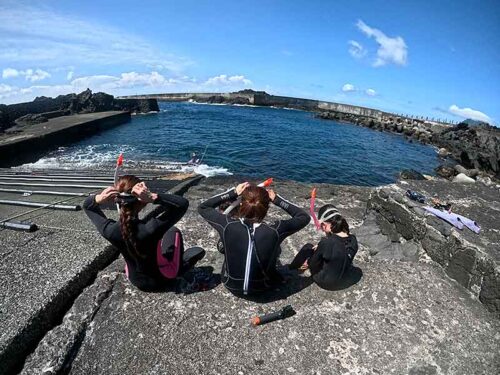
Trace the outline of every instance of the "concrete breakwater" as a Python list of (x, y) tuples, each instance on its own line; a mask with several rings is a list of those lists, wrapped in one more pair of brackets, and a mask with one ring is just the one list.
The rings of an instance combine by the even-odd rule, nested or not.
[(191, 101), (207, 103), (219, 103), (281, 107), (299, 109), (309, 111), (335, 111), (376, 118), (380, 118), (385, 113), (375, 109), (345, 104), (316, 100), (281, 96), (271, 95), (263, 91), (249, 90), (227, 93), (176, 93), (123, 96), (118, 98), (127, 99), (155, 99), (159, 101)]
[[(103, 373), (111, 374), (136, 373), (209, 373), (232, 374), (239, 371), (246, 373), (390, 373), (494, 373), (500, 365), (498, 352), (500, 321), (499, 259), (494, 249), (500, 241), (497, 224), (493, 219), (500, 211), (497, 189), (480, 185), (456, 185), (446, 180), (424, 181), (404, 181), (380, 188), (319, 184), (317, 204), (334, 203), (346, 217), (361, 245), (354, 262), (363, 276), (336, 291), (322, 291), (306, 277), (288, 273), (288, 283), (278, 291), (258, 301), (235, 298), (220, 283), (208, 291), (192, 293), (189, 288), (190, 277), (199, 273), (217, 279), (223, 259), (216, 247), (217, 235), (197, 213), (196, 208), (201, 201), (238, 183), (232, 176), (200, 180), (185, 193), (191, 204), (187, 213), (177, 225), (183, 232), (187, 246), (203, 246), (208, 254), (194, 272), (179, 280), (176, 287), (163, 293), (144, 293), (133, 287), (125, 278), (121, 257), (108, 266), (91, 260), (113, 252), (81, 213), (61, 213), (38, 219), (42, 229), (30, 234), (0, 231), (9, 252), (1, 266), (10, 272), (1, 272), (3, 304), (1, 310), (10, 318), (1, 320), (9, 339), (0, 343), (0, 358), (10, 360), (9, 364), (25, 374), (38, 374), (43, 372), (76, 374)], [(459, 230), (423, 212), (421, 205), (406, 198), (403, 192), (408, 188), (452, 202), (457, 211), (478, 221), (482, 228), (481, 235)], [(282, 243), (281, 263), (286, 265), (305, 242), (318, 242), (320, 235), (311, 224)], [(290, 181), (275, 181), (275, 191), (306, 209), (311, 186)], [(290, 303), (298, 313), (294, 317), (257, 328), (251, 327), (248, 318), (276, 310)], [(66, 314), (53, 306), (56, 297), (68, 291), (76, 298)], [(92, 275), (104, 268), (87, 288), (69, 286), (68, 280)], [(285, 217), (276, 207), (270, 207), (269, 221)], [(17, 314), (25, 299), (32, 302), (22, 315)], [(26, 360), (12, 355), (32, 349)], [(47, 292), (39, 292), (47, 278), (51, 278)], [(37, 327), (37, 337), (28, 334), (28, 327)], [(27, 266), (35, 260), (40, 263), (35, 269)], [(52, 229), (56, 222), (67, 229)], [(115, 218), (116, 211), (108, 210), (106, 214)], [(62, 322), (50, 330), (50, 322)], [(163, 189), (161, 183), (151, 189)], [(68, 246), (78, 251), (67, 251)]]
[(42, 123), (27, 126), (17, 133), (5, 134), (0, 134), (0, 167), (9, 167), (37, 161), (41, 157), (47, 152), (56, 147), (66, 145), (84, 138), (96, 133), (124, 123), (130, 121), (131, 117), (129, 112), (113, 111), (102, 112), (72, 115), (53, 118)]

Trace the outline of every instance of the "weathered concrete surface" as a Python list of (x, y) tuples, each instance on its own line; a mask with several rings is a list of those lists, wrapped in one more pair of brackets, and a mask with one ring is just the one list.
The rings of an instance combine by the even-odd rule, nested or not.
[[(364, 273), (360, 281), (341, 290), (332, 292), (321, 290), (307, 278), (289, 272), (290, 283), (277, 292), (257, 301), (235, 298), (221, 285), (207, 291), (184, 295), (181, 288), (161, 293), (143, 293), (131, 285), (121, 272), (123, 265), (121, 258), (98, 276), (96, 284), (83, 293), (63, 323), (47, 335), (26, 363), (23, 373), (120, 374), (196, 374), (256, 374), (279, 373), (322, 374), (336, 373), (367, 374), (494, 374), (500, 367), (500, 322), (469, 292), (447, 276), (439, 265), (429, 260), (417, 242), (418, 257), (391, 258), (386, 243), (405, 244), (386, 228), (379, 226), (373, 213), (365, 213), (372, 189), (320, 185), (318, 206), (327, 203), (336, 203), (360, 238), (361, 248), (354, 264)], [(216, 249), (217, 234), (196, 214), (196, 206), (201, 200), (224, 190), (236, 182), (230, 178), (206, 179), (186, 194), (191, 203), (188, 213), (178, 225), (184, 231), (186, 246), (201, 245), (208, 251), (197, 272), (212, 268), (219, 274), (222, 258)], [(311, 225), (284, 241), (282, 248), (282, 261), (286, 264), (304, 242), (318, 240), (320, 236)], [(249, 319), (254, 315), (276, 310), (290, 303), (298, 313), (294, 317), (255, 328), (250, 326)], [(277, 181), (274, 188), (285, 197), (307, 208), (310, 187), (296, 183)], [(271, 219), (284, 214), (274, 207), (270, 211)]]
[[(402, 241), (413, 241), (422, 245), (426, 254), (444, 268), (449, 276), (471, 291), (492, 311), (500, 317), (500, 197), (498, 189), (478, 183), (473, 185), (452, 183), (445, 180), (437, 179), (433, 181), (401, 181), (396, 184), (381, 189), (373, 195), (369, 205), (377, 214), (378, 220), (386, 227), (402, 235)], [(443, 202), (452, 203), (452, 211), (476, 221), (482, 227), (479, 235), (466, 228), (460, 230), (433, 216), (424, 212), (422, 204), (411, 201), (403, 195), (407, 189), (419, 192), (430, 198), (436, 196)]]
[[(72, 302), (92, 280), (98, 272), (119, 255), (97, 232), (83, 212), (63, 212), (43, 209), (21, 216), (15, 220), (27, 220), (35, 222), (41, 228), (33, 233), (17, 232), (0, 228), (0, 240), (2, 245), (0, 255), (0, 374), (10, 373), (20, 366), (25, 357), (49, 329), (59, 322), (65, 311), (70, 307)], [(66, 198), (61, 196), (32, 195), (24, 197), (20, 194), (0, 193), (0, 199), (14, 199), (49, 203)], [(30, 209), (23, 207), (0, 205), (0, 221), (15, 215), (28, 212)], [(183, 180), (169, 181), (158, 180), (149, 183), (157, 190), (163, 191), (183, 183)], [(67, 197), (69, 204), (82, 204), (84, 197)], [(106, 213), (111, 217), (116, 216), (116, 210), (110, 210)], [(88, 192), (95, 189), (76, 189)], [(62, 191), (68, 191), (73, 189), (58, 188)]]
[(118, 111), (108, 111), (106, 112), (100, 112), (59, 117), (51, 119), (45, 122), (28, 126), (22, 128), (18, 134), (5, 134), (0, 136), (0, 167), (6, 167), (13, 166), (36, 161), (46, 152), (56, 147), (64, 145), (79, 140), (103, 130), (122, 124), (130, 120), (130, 113)]

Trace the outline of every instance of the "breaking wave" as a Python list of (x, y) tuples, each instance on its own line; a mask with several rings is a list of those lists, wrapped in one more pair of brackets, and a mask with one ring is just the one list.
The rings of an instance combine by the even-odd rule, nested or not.
[(123, 165), (125, 169), (140, 169), (155, 170), (169, 172), (193, 172), (208, 177), (219, 175), (233, 175), (228, 169), (218, 166), (211, 166), (206, 164), (192, 165), (176, 161), (144, 159), (126, 159), (127, 155), (132, 155), (136, 154), (134, 148), (129, 146), (119, 146), (107, 144), (100, 145), (90, 145), (83, 147), (60, 147), (58, 150), (51, 153), (36, 162), (24, 164), (14, 168), (18, 170), (49, 169), (76, 170), (109, 170), (115, 167), (117, 156), (121, 153), (125, 154), (125, 160)]

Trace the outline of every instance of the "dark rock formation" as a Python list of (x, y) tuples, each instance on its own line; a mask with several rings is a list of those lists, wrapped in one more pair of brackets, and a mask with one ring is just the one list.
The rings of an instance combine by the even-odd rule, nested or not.
[(251, 104), (248, 98), (247, 97), (237, 96), (226, 97), (221, 95), (214, 95), (205, 100), (203, 100), (203, 102), (215, 104), (235, 104), (246, 105)]
[(410, 180), (424, 180), (425, 178), (421, 173), (415, 170), (411, 169), (407, 170), (402, 170), (399, 175), (401, 179)]
[(422, 120), (398, 117), (387, 114), (378, 119), (345, 113), (330, 111), (323, 111), (315, 115), (319, 118), (348, 122), (382, 131), (394, 132), (402, 134), (411, 140), (416, 140), (425, 144), (429, 143), (441, 147), (440, 156), (450, 155), (467, 169), (477, 169), (500, 177), (500, 129), (486, 124), (471, 127), (465, 123), (452, 126), (429, 122)]
[(444, 165), (441, 165), (436, 168), (435, 169), (436, 174), (441, 177), (447, 178), (448, 179), (456, 175), (457, 173), (455, 169), (453, 167)]
[[(427, 255), (444, 268), (447, 274), (473, 293), (491, 311), (500, 317), (500, 282), (498, 245), (500, 238), (497, 219), (500, 211), (500, 196), (497, 188), (487, 187), (482, 184), (457, 184), (444, 180), (434, 181), (405, 181), (381, 190), (374, 194), (368, 204), (369, 209), (375, 212), (378, 219), (392, 226), (407, 240), (411, 240), (420, 244)], [(466, 228), (459, 230), (432, 216), (427, 216), (419, 204), (404, 197), (402, 203), (395, 198), (409, 188), (428, 197), (436, 196), (444, 202), (451, 202), (454, 212), (476, 221), (482, 227), (479, 235)], [(487, 206), (482, 202), (488, 202)]]
[(94, 94), (88, 89), (78, 94), (61, 95), (55, 98), (38, 97), (32, 102), (0, 106), (0, 131), (4, 130), (14, 125), (14, 121), (23, 118), (15, 123), (27, 125), (38, 123), (45, 117), (48, 119), (58, 116), (69, 114), (91, 113), (104, 111), (121, 110), (136, 113), (145, 113), (159, 111), (158, 104), (155, 99), (116, 99), (111, 95), (100, 92)]
[(42, 114), (30, 114), (23, 116), (15, 120), (16, 124), (21, 125), (29, 125), (36, 124), (49, 121), (48, 120), (48, 118)]
[(484, 126), (471, 128), (466, 124), (460, 124), (455, 127), (450, 128), (433, 136), (433, 143), (441, 147), (447, 148), (455, 159), (459, 161), (465, 168), (470, 169), (475, 168), (495, 175), (500, 178), (500, 129), (492, 126)]
[(12, 125), (11, 122), (6, 105), (0, 104), (0, 132), (1, 132), (8, 128)]
[(158, 112), (159, 110), (158, 103), (156, 99), (114, 99), (113, 105), (115, 109), (129, 111), (132, 113), (143, 113)]

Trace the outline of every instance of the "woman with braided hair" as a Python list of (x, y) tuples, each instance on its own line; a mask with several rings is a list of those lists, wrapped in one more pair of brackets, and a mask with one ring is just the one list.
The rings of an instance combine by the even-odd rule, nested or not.
[(350, 233), (349, 226), (346, 220), (339, 212), (335, 206), (331, 204), (327, 204), (320, 208), (318, 216), (322, 231), (326, 234), (315, 247), (309, 243), (303, 246), (289, 266), (290, 269), (309, 269), (315, 283), (323, 289), (332, 290), (336, 289), (343, 281), (343, 278), (351, 271), (352, 262), (358, 250), (358, 245), (356, 237)]
[[(184, 215), (189, 205), (188, 201), (181, 196), (168, 194), (158, 194), (150, 192), (145, 183), (135, 176), (130, 175), (120, 177), (116, 185), (106, 188), (99, 194), (90, 196), (85, 200), (83, 207), (87, 215), (96, 227), (100, 234), (118, 249), (126, 261), (129, 281), (141, 290), (150, 291), (160, 290), (172, 283), (172, 279), (193, 265), (204, 256), (205, 252), (200, 248), (192, 248), (183, 253), (182, 238), (179, 231), (174, 226)], [(120, 210), (120, 217), (119, 222), (106, 217), (99, 204), (116, 202)], [(164, 262), (168, 265), (169, 261), (181, 264), (169, 275), (160, 268)], [(140, 220), (139, 213), (150, 203), (158, 204), (157, 208)]]

